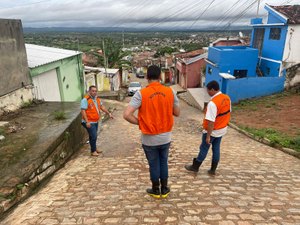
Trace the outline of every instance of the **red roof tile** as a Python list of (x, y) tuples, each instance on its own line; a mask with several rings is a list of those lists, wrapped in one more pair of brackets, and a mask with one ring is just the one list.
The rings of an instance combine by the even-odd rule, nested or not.
[(300, 24), (300, 5), (284, 5), (280, 6), (270, 6), (278, 12), (282, 14), (288, 18), (288, 24)]

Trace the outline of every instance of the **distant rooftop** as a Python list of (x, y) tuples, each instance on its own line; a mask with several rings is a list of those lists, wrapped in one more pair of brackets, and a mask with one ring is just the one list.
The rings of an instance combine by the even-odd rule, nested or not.
[(94, 71), (99, 72), (106, 73), (106, 72), (111, 75), (115, 75), (118, 71), (119, 73), (119, 69), (107, 68), (107, 69), (100, 67), (96, 67), (84, 66), (85, 71), (88, 72), (92, 72)]
[(73, 56), (80, 54), (81, 54), (81, 52), (56, 48), (50, 47), (41, 46), (32, 44), (25, 44), (29, 68), (33, 68), (50, 63), (64, 59)]
[(288, 18), (288, 24), (300, 24), (300, 5), (283, 5), (281, 6), (269, 6), (271, 7), (275, 10), (283, 15)]
[(184, 63), (188, 65), (198, 61), (199, 60), (204, 59), (208, 57), (208, 53), (206, 51), (206, 53), (199, 55), (195, 57), (184, 60), (182, 61), (186, 62)]

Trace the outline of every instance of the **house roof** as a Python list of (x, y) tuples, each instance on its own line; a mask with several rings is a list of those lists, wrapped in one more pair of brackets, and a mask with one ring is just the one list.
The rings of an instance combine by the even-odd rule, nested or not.
[(218, 43), (223, 42), (230, 43), (235, 42), (241, 44), (245, 43), (245, 41), (240, 38), (236, 37), (222, 37), (224, 38), (219, 38), (210, 44), (210, 46), (213, 46), (217, 44)]
[(284, 5), (280, 6), (269, 6), (281, 14), (288, 18), (288, 24), (300, 24), (300, 5)]
[(195, 57), (184, 60), (185, 64), (188, 65), (193, 63), (199, 60), (204, 59), (208, 57), (208, 53), (204, 53), (204, 54), (199, 55)]
[(105, 71), (105, 68), (97, 67), (92, 67), (86, 66), (83, 68), (87, 71), (98, 71), (104, 73), (108, 72), (107, 73), (109, 74), (114, 75), (119, 71), (119, 69), (115, 69), (107, 68)]
[(179, 53), (175, 54), (175, 57), (178, 58), (185, 58), (192, 57), (203, 54), (203, 53), (206, 51), (202, 49), (198, 49), (193, 51), (183, 53)]
[(33, 68), (50, 63), (64, 59), (69, 57), (74, 56), (81, 54), (81, 52), (56, 48), (50, 47), (41, 46), (32, 44), (25, 44), (29, 68)]

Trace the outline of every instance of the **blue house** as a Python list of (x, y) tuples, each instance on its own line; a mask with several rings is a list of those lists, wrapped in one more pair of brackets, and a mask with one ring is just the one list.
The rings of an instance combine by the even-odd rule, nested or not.
[(266, 5), (265, 8), (268, 12), (267, 24), (262, 23), (262, 18), (255, 18), (251, 20), (251, 25), (253, 26), (250, 46), (229, 46), (209, 47), (206, 71), (206, 83), (216, 79), (219, 82), (222, 92), (228, 94), (234, 103), (244, 99), (263, 96), (283, 91), (284, 89), (286, 69), (296, 64), (300, 63), (300, 5), (288, 6), (272, 6)]

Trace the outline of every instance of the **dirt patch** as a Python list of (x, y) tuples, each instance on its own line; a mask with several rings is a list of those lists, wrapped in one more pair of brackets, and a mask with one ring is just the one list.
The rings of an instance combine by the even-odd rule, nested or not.
[(286, 92), (279, 94), (261, 98), (257, 99), (243, 101), (238, 104), (233, 106), (232, 118), (232, 122), (241, 127), (258, 128), (256, 129), (267, 128), (271, 128), (282, 133), (287, 135), (291, 137), (300, 137), (300, 92), (293, 91), (295, 92)]

